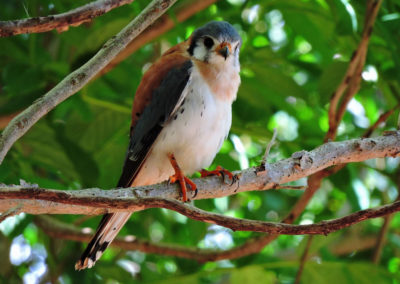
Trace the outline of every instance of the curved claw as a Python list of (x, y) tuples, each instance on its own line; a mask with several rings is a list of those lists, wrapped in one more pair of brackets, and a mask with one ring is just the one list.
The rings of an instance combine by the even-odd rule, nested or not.
[(194, 191), (194, 195), (193, 193), (192, 198), (195, 198), (196, 197), (198, 193), (198, 189), (196, 188)]

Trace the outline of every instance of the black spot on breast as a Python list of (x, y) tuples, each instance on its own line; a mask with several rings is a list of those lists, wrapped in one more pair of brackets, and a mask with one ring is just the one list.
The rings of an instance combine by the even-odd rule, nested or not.
[(182, 114), (183, 113), (185, 109), (183, 107), (180, 112)]
[(136, 115), (138, 117), (142, 114), (139, 112), (137, 112)]
[(177, 119), (178, 115), (176, 113), (173, 118), (175, 121)]
[(201, 118), (203, 116), (203, 112), (201, 112)]

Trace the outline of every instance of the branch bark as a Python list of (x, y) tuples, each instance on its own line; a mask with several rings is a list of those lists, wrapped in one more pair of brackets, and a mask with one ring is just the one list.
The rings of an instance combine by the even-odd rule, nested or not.
[(147, 27), (163, 14), (168, 8), (174, 4), (177, 0), (153, 0), (140, 14), (115, 36), (105, 43), (95, 56), (78, 69), (70, 74), (51, 90), (25, 110), (13, 119), (0, 135), (0, 165), (5, 156), (15, 141), (25, 134), (38, 120), (63, 101), (77, 92), (85, 85), (101, 70), (139, 34)]
[(86, 22), (90, 22), (94, 18), (102, 15), (113, 9), (133, 2), (133, 0), (98, 0), (93, 2), (69, 11), (64, 13), (42, 17), (37, 17), (18, 20), (0, 21), (0, 37), (6, 37), (20, 34), (33, 33), (38, 33), (47, 32), (56, 29), (59, 33), (68, 30), (69, 26), (78, 26)]
[[(237, 173), (238, 181), (233, 184), (225, 184), (217, 177), (203, 178), (194, 180), (198, 188), (198, 195), (192, 199), (214, 198), (231, 195), (246, 191), (273, 189), (278, 185), (299, 179), (310, 175), (321, 170), (334, 165), (352, 162), (358, 162), (373, 158), (386, 157), (395, 157), (400, 156), (400, 131), (396, 132), (390, 132), (386, 135), (373, 138), (356, 139), (340, 142), (333, 142), (327, 143), (309, 152), (303, 151), (294, 153), (291, 158), (279, 161), (275, 163), (266, 165), (266, 170), (260, 167), (252, 168)], [(22, 203), (21, 211), (33, 214), (102, 214), (106, 212), (127, 211), (137, 211), (152, 207), (162, 207), (174, 209), (176, 204), (171, 200), (180, 198), (177, 185), (161, 184), (143, 187), (109, 190), (92, 189), (78, 190), (52, 190), (26, 186), (0, 187), (0, 211), (4, 212)], [(167, 199), (164, 204), (163, 199)]]
[[(307, 225), (294, 225), (283, 223), (277, 223), (235, 218), (208, 212), (185, 203), (176, 200), (157, 198), (119, 198), (101, 198), (97, 197), (93, 198), (77, 197), (72, 197), (56, 201), (63, 204), (69, 204), (71, 203), (106, 209), (111, 207), (116, 209), (130, 211), (137, 210), (143, 210), (149, 208), (164, 208), (173, 210), (192, 219), (200, 221), (219, 225), (237, 231), (248, 231), (269, 233), (271, 234), (302, 235), (306, 234), (313, 235), (317, 234), (326, 235), (330, 233), (350, 226), (368, 219), (382, 217), (400, 211), (400, 200), (388, 205), (381, 206), (373, 209), (362, 210), (344, 217)], [(32, 192), (32, 189), (23, 188), (13, 192), (18, 194), (18, 191)], [(47, 190), (39, 189), (41, 193), (41, 198), (45, 199)], [(35, 199), (37, 195), (34, 190), (31, 198)], [(50, 192), (53, 197), (55, 192)], [(60, 195), (65, 197), (65, 193)]]

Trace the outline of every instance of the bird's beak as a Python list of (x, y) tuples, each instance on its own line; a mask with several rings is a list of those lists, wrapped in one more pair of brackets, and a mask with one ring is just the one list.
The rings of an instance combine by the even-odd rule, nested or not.
[(223, 43), (218, 47), (216, 51), (217, 51), (217, 53), (224, 57), (226, 61), (227, 58), (230, 54), (230, 47), (229, 43), (225, 43), (225, 42)]

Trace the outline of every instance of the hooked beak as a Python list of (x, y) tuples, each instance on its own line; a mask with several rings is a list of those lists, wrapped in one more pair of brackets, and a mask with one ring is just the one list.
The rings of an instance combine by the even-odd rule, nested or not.
[(219, 49), (217, 50), (218, 54), (219, 54), (225, 58), (225, 60), (226, 60), (230, 53), (230, 49), (228, 45), (229, 44), (223, 43)]

